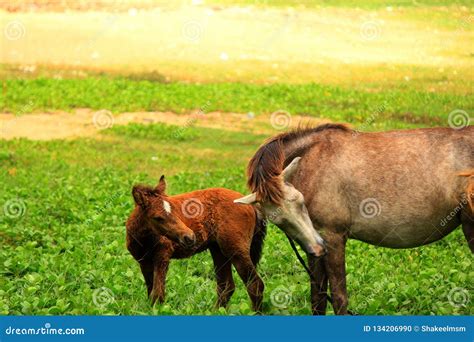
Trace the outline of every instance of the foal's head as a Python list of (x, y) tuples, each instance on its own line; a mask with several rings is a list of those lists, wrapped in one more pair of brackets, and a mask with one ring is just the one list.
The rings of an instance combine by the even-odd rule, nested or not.
[(176, 208), (173, 208), (169, 198), (165, 193), (166, 187), (164, 176), (161, 176), (159, 183), (155, 188), (141, 185), (136, 185), (133, 187), (132, 194), (135, 202), (142, 212), (142, 214), (149, 227), (158, 234), (163, 235), (185, 247), (192, 247), (196, 241), (195, 233), (176, 215)]

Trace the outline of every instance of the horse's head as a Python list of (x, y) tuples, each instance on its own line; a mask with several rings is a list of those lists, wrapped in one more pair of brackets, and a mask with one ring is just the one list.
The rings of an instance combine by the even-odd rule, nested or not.
[(285, 232), (289, 237), (298, 242), (305, 252), (317, 256), (321, 256), (326, 253), (326, 249), (324, 241), (313, 226), (306, 207), (302, 193), (291, 184), (288, 181), (297, 169), (300, 157), (297, 157), (284, 169), (280, 176), (280, 185), (282, 197), (278, 204), (269, 200), (265, 201), (259, 200), (256, 193), (251, 194), (234, 201), (236, 203), (258, 205), (266, 218)]
[(142, 212), (147, 222), (149, 227), (157, 233), (165, 236), (171, 240), (176, 242), (185, 247), (192, 247), (196, 241), (195, 233), (176, 215), (170, 200), (165, 192), (166, 188), (165, 176), (161, 176), (159, 183), (155, 188), (139, 185), (133, 186), (132, 194), (135, 202)]

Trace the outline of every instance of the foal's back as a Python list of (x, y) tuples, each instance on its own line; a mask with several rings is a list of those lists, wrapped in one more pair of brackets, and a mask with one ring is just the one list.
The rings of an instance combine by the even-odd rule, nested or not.
[(227, 236), (232, 235), (241, 235), (251, 240), (256, 223), (256, 213), (253, 207), (236, 204), (232, 201), (243, 196), (243, 195), (235, 191), (223, 188), (208, 188), (210, 189), (199, 190), (187, 193), (176, 195), (170, 198), (177, 206), (181, 208), (180, 217), (190, 228), (196, 231), (203, 229), (208, 233), (210, 239), (218, 238), (224, 234)]

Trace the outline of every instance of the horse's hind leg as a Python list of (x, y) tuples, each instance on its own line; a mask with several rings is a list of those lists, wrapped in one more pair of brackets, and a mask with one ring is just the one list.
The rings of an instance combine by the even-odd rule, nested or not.
[(216, 277), (217, 285), (217, 293), (218, 297), (217, 306), (221, 307), (225, 307), (228, 303), (235, 290), (235, 284), (233, 280), (232, 273), (232, 264), (230, 259), (224, 256), (218, 246), (212, 246), (210, 249), (214, 264), (214, 268)]
[(311, 284), (311, 299), (312, 311), (314, 315), (326, 315), (327, 300), (328, 298), (327, 293), (328, 279), (325, 267), (323, 258), (318, 258), (312, 255), (308, 255), (309, 267), (312, 275)]
[(232, 257), (232, 262), (241, 278), (246, 285), (249, 296), (252, 302), (254, 311), (261, 312), (262, 308), (263, 294), (264, 288), (264, 284), (262, 280), (259, 276), (249, 254), (237, 254)]

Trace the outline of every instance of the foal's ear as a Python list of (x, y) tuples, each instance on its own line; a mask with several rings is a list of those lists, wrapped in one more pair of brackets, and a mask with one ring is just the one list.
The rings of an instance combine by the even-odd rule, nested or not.
[(166, 184), (165, 177), (163, 174), (160, 178), (159, 182), (155, 189), (156, 189), (157, 192), (161, 194), (164, 194), (166, 189)]
[(145, 190), (142, 186), (138, 185), (137, 185), (133, 187), (132, 191), (132, 195), (136, 204), (141, 207), (146, 209), (149, 205), (149, 194), (147, 190)]

